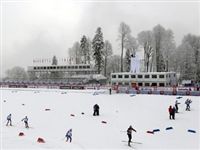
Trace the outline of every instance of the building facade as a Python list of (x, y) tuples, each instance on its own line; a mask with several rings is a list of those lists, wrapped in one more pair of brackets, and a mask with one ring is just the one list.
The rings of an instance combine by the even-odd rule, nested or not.
[(120, 73), (112, 73), (111, 76), (111, 84), (114, 85), (134, 86), (142, 86), (146, 87), (151, 86), (158, 86), (162, 87), (171, 86), (175, 86), (177, 85), (177, 81), (176, 74), (175, 72), (143, 72), (135, 73), (127, 72), (124, 72)]

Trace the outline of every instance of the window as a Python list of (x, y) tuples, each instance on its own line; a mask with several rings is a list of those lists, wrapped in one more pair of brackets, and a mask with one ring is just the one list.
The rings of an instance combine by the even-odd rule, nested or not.
[(135, 75), (131, 75), (131, 78), (135, 78), (136, 76)]
[(56, 69), (56, 67), (53, 67), (53, 69)]
[(138, 83), (138, 86), (143, 86), (143, 83)]
[(118, 78), (122, 78), (122, 75), (118, 75)]
[(79, 69), (82, 69), (82, 66), (79, 66)]
[(75, 66), (75, 69), (78, 69), (78, 66)]
[(116, 78), (116, 75), (112, 75), (112, 78)]
[(68, 68), (66, 67), (68, 66), (64, 66), (64, 69)]
[(152, 86), (157, 86), (157, 83), (152, 83)]
[(122, 85), (122, 83), (120, 82), (118, 82), (118, 85)]
[(46, 67), (43, 68), (46, 69)]
[(159, 75), (159, 78), (164, 78), (164, 75)]
[(86, 69), (86, 66), (83, 66), (83, 69)]
[(152, 78), (157, 78), (157, 75), (152, 75)]
[(159, 86), (164, 87), (164, 83), (159, 83)]
[(142, 78), (142, 75), (138, 75), (138, 78)]
[(149, 75), (145, 75), (145, 78), (149, 78)]
[(129, 75), (124, 75), (124, 78), (129, 78)]
[(34, 69), (35, 71), (36, 67), (34, 67)]
[(145, 86), (150, 86), (150, 84), (149, 83), (145, 83)]
[(90, 69), (90, 66), (87, 66), (87, 69)]

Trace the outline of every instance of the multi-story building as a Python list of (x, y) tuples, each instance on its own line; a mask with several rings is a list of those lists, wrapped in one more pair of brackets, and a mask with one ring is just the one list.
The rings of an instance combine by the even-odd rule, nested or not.
[(112, 73), (111, 76), (111, 84), (114, 85), (121, 85), (138, 86), (146, 86), (144, 87), (151, 86), (162, 86), (160, 87), (169, 86), (173, 86), (177, 85), (176, 73), (174, 72), (140, 72), (136, 73), (126, 72), (122, 72), (118, 73)]

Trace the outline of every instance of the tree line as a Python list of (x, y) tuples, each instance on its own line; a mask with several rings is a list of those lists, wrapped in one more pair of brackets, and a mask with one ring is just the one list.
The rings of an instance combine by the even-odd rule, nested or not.
[[(130, 26), (123, 22), (121, 22), (118, 29), (118, 36), (116, 38), (120, 46), (121, 51), (121, 55), (114, 54), (111, 42), (108, 40), (104, 40), (102, 28), (98, 27), (92, 39), (84, 34), (79, 41), (75, 41), (71, 48), (68, 49), (68, 55), (70, 58), (70, 64), (92, 64), (96, 68), (98, 72), (109, 78), (111, 73), (116, 72), (130, 72), (130, 61), (131, 57), (135, 55), (136, 52), (143, 49), (144, 53), (143, 65), (144, 67), (142, 71), (147, 72), (163, 72), (174, 71), (178, 73), (180, 77), (180, 80), (192, 80), (200, 83), (200, 36), (188, 34), (183, 37), (182, 42), (177, 46), (174, 39), (174, 32), (170, 29), (166, 29), (161, 25), (157, 25), (151, 30), (142, 31), (138, 33), (137, 37), (132, 36), (132, 32)], [(6, 74), (8, 78), (13, 78), (13, 73), (18, 74), (15, 67), (14, 69), (7, 70)], [(20, 77), (24, 77), (24, 75), (20, 75)]]

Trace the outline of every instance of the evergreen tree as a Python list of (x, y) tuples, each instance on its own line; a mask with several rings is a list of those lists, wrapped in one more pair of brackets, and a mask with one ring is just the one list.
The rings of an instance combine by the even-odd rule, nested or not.
[(92, 43), (93, 53), (93, 57), (95, 61), (95, 67), (96, 67), (99, 74), (100, 74), (101, 71), (103, 66), (103, 51), (104, 45), (103, 38), (103, 34), (100, 27), (98, 27), (96, 31), (96, 33), (93, 39)]
[(87, 61), (87, 57), (89, 49), (88, 46), (89, 46), (88, 43), (87, 39), (85, 35), (84, 34), (80, 42), (81, 53), (83, 56), (84, 60), (83, 61), (85, 65)]

